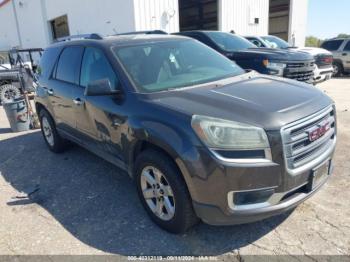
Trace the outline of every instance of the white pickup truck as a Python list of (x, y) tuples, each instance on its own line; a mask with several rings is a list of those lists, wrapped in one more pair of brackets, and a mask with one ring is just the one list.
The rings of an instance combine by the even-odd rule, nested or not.
[(333, 54), (325, 49), (319, 48), (306, 47), (302, 48), (294, 47), (290, 46), (287, 42), (280, 38), (275, 36), (245, 36), (248, 40), (259, 47), (268, 47), (273, 48), (288, 49), (292, 48), (295, 50), (308, 53), (312, 55), (315, 59), (314, 82), (314, 84), (322, 82), (331, 79), (333, 72)]

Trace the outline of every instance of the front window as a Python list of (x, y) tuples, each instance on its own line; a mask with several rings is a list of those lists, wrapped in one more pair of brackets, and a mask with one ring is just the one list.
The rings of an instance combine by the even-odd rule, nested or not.
[(213, 41), (223, 50), (225, 51), (232, 52), (243, 50), (250, 48), (256, 48), (256, 46), (243, 37), (229, 33), (212, 31), (213, 32), (209, 31), (210, 32), (206, 32), (206, 33), (209, 37)]
[(262, 38), (271, 45), (273, 45), (273, 44), (277, 45), (277, 47), (282, 49), (286, 49), (291, 47), (287, 42), (280, 38), (273, 36), (266, 36), (262, 37)]
[(113, 52), (121, 62), (124, 67), (138, 89), (138, 91), (148, 93), (191, 86), (210, 82), (238, 75), (244, 73), (244, 70), (231, 61), (212, 49), (194, 40), (172, 40), (170, 41), (163, 41), (140, 44), (132, 46), (113, 48)]

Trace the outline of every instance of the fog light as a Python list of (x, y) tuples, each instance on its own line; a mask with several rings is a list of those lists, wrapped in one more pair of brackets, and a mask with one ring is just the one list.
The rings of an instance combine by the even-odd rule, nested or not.
[(274, 189), (265, 189), (261, 190), (256, 190), (252, 191), (238, 192), (234, 193), (233, 198), (233, 202), (235, 206), (238, 205), (249, 205), (262, 203), (267, 202), (267, 200), (271, 197), (274, 192)]

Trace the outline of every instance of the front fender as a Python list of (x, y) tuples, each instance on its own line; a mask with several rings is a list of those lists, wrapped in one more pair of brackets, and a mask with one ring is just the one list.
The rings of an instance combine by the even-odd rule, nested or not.
[(139, 146), (144, 142), (146, 142), (165, 151), (174, 161), (177, 165), (186, 183), (191, 196), (193, 200), (197, 200), (197, 193), (193, 184), (193, 176), (196, 174), (191, 174), (186, 163), (193, 162), (200, 157), (199, 156), (196, 145), (198, 141), (189, 125), (189, 126), (184, 127), (173, 125), (180, 122), (174, 121), (172, 122), (175, 124), (163, 123), (151, 120), (145, 120), (139, 121), (133, 121), (134, 131), (134, 139), (131, 141), (128, 159), (129, 173), (132, 177), (133, 172), (135, 152), (138, 152)]

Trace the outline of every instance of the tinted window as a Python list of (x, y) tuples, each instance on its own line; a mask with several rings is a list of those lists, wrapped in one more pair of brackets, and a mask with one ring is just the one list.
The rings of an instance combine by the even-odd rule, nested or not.
[(78, 84), (81, 59), (83, 51), (83, 47), (75, 46), (73, 47), (68, 47), (64, 49), (60, 56), (57, 67), (56, 75), (56, 79), (72, 83)]
[(114, 52), (121, 61), (135, 84), (141, 92), (153, 92), (196, 85), (234, 76), (245, 72), (233, 62), (218, 53), (212, 49), (194, 40), (174, 40), (172, 41), (166, 41), (142, 44), (133, 46), (115, 48)]
[(343, 42), (343, 40), (335, 40), (331, 41), (327, 41), (323, 43), (321, 47), (330, 51), (334, 51), (338, 50), (341, 45)]
[(344, 51), (350, 51), (350, 40), (349, 40), (344, 49)]
[(272, 46), (273, 46), (273, 43), (276, 47), (277, 48), (286, 49), (290, 47), (289, 43), (282, 39), (278, 37), (274, 36), (263, 36), (262, 38)]
[(43, 55), (40, 60), (39, 66), (37, 72), (40, 78), (42, 77), (45, 78), (49, 78), (55, 64), (55, 62), (60, 52), (60, 49), (58, 48), (49, 48), (44, 51)]
[(246, 49), (251, 48), (256, 48), (256, 46), (251, 43), (246, 39), (237, 35), (234, 35), (230, 33), (218, 32), (208, 32), (206, 33), (222, 50), (227, 51), (237, 51)]
[(258, 40), (254, 38), (247, 38), (249, 41), (258, 47), (264, 47), (263, 43)]
[(118, 85), (118, 81), (116, 75), (109, 62), (101, 50), (94, 48), (86, 48), (84, 54), (82, 63), (81, 74), (80, 85), (86, 87), (90, 83), (94, 81), (103, 79), (107, 78), (110, 82), (113, 89), (117, 89)]

